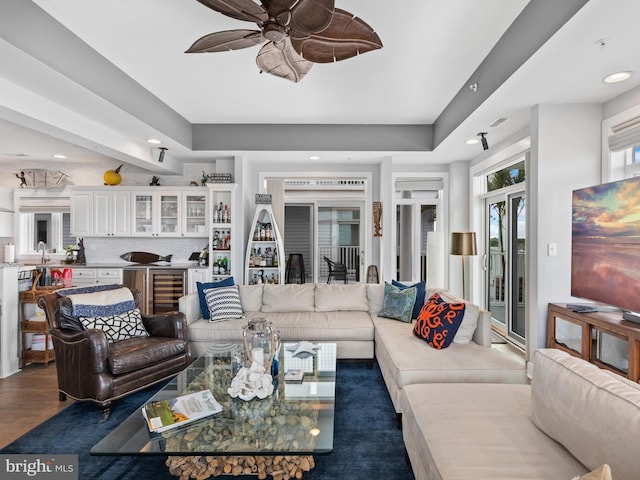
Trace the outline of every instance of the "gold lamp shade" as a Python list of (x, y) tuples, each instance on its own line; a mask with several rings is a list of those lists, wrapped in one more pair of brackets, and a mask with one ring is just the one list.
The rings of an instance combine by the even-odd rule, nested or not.
[(477, 255), (476, 236), (475, 232), (452, 232), (451, 237), (450, 253), (453, 255), (462, 255), (464, 256)]

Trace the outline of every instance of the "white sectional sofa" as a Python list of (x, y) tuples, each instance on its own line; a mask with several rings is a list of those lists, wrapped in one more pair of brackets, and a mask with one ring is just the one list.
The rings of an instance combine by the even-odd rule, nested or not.
[(537, 479), (570, 480), (606, 464), (610, 466), (613, 480), (637, 480), (640, 476), (640, 385), (554, 348), (535, 351), (532, 385), (486, 384), (416, 384), (403, 387), (400, 396), (404, 440), (416, 480), (440, 480)]

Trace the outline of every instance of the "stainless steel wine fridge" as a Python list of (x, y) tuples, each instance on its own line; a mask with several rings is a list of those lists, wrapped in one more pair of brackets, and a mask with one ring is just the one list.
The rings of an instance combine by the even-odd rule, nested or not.
[(178, 302), (180, 297), (186, 294), (187, 269), (169, 269), (142, 267), (135, 267), (133, 268), (125, 268), (123, 272), (123, 283), (130, 288), (140, 290), (142, 293), (140, 304), (140, 309), (143, 314), (159, 314), (178, 310)]

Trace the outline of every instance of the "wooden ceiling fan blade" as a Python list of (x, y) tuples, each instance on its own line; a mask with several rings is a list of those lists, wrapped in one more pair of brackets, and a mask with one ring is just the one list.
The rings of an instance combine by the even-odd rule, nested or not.
[(296, 83), (302, 80), (312, 67), (313, 63), (302, 58), (292, 47), (289, 39), (285, 39), (280, 45), (270, 41), (261, 48), (256, 58), (256, 62), (261, 71), (273, 75), (292, 81)]
[(374, 50), (382, 48), (382, 42), (378, 35), (367, 23), (350, 13), (336, 8), (330, 26), (323, 31), (305, 38), (292, 38), (292, 47), (304, 58), (315, 63), (330, 63), (342, 60)]
[(212, 33), (204, 36), (197, 40), (185, 53), (196, 53), (219, 52), (248, 48), (263, 43), (264, 39), (260, 31), (239, 29), (241, 30), (230, 30)]
[(254, 22), (261, 26), (263, 22), (268, 19), (268, 14), (262, 6), (250, 0), (196, 0), (200, 3), (218, 12), (235, 19)]
[(291, 16), (290, 29), (298, 33), (294, 36), (299, 36), (300, 33), (312, 34), (321, 32), (331, 25), (335, 4), (334, 0), (300, 0), (291, 10)]

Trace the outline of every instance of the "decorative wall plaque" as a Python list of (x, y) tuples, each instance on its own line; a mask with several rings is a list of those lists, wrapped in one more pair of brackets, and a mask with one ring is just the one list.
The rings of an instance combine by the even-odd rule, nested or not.
[(272, 202), (272, 195), (270, 194), (255, 194), (255, 204), (269, 204), (269, 206)]

